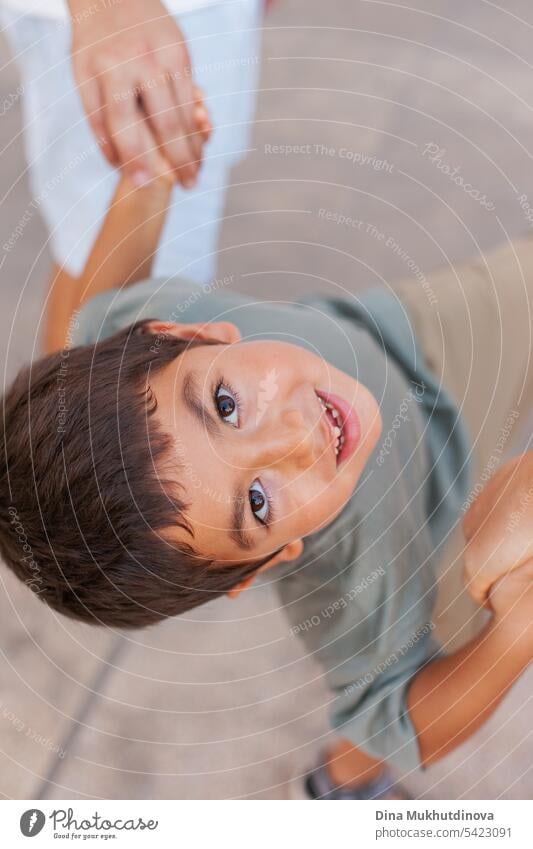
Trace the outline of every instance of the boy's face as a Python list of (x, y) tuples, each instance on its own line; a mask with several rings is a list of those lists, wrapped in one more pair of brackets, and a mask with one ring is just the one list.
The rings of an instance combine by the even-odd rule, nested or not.
[[(150, 331), (190, 339), (223, 340), (223, 344), (208, 344), (190, 348), (150, 378), (150, 385), (158, 404), (156, 415), (164, 430), (174, 437), (173, 459), (188, 520), (194, 533), (193, 547), (198, 552), (219, 562), (238, 563), (265, 558), (281, 549), (284, 553), (275, 562), (300, 555), (301, 539), (330, 524), (349, 499), (379, 435), (382, 426), (377, 402), (364, 386), (315, 355), (295, 345), (271, 341), (241, 342), (236, 326), (221, 322), (207, 325), (174, 325), (152, 322)], [(192, 543), (185, 530), (176, 527), (173, 541)]]

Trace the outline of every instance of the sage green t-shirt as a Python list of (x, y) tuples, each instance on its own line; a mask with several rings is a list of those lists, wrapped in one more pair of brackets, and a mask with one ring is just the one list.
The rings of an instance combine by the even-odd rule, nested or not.
[(274, 338), (306, 347), (365, 384), (379, 401), (384, 431), (350, 500), (336, 520), (325, 529), (306, 538), (303, 555), (296, 561), (279, 567), (277, 587), (295, 637), (303, 639), (307, 651), (321, 662), (332, 694), (331, 724), (345, 737), (369, 753), (407, 770), (421, 765), (416, 737), (405, 702), (409, 679), (440, 649), (433, 637), (431, 617), (435, 598), (434, 563), (446, 538), (457, 521), (468, 490), (467, 441), (455, 407), (425, 366), (402, 305), (386, 291), (372, 288), (357, 298), (308, 297), (302, 302), (258, 301), (233, 291), (226, 280), (200, 286), (175, 278), (168, 280), (150, 280), (94, 297), (78, 314), (74, 344), (91, 344), (138, 320), (148, 318), (181, 322), (233, 321), (246, 339)]

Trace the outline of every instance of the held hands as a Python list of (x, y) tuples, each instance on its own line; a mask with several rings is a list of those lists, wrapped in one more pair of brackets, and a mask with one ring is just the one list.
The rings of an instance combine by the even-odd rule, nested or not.
[[(146, 159), (150, 172), (150, 180), (140, 186), (136, 181), (132, 181), (134, 187), (143, 189), (141, 195), (145, 194), (146, 189), (152, 187), (163, 186), (167, 189), (171, 188), (178, 180), (176, 172), (166, 157), (164, 148), (154, 146), (146, 125), (141, 125), (140, 129), (141, 137), (146, 143)], [(193, 115), (198, 134), (204, 143), (209, 139), (212, 129), (207, 111), (204, 105), (202, 92), (197, 87), (193, 85), (193, 93), (195, 100), (195, 107)], [(126, 182), (129, 178), (126, 174), (124, 178)]]
[[(528, 573), (533, 580), (533, 476), (533, 451), (511, 461), (496, 473), (478, 497), (466, 515), (463, 526), (467, 543), (465, 553), (464, 572), (465, 586), (472, 597), (479, 603), (494, 609), (494, 603), (497, 598), (503, 598), (507, 591), (502, 577), (516, 569), (518, 581), (523, 580)], [(529, 617), (533, 620), (533, 600), (530, 593)], [(514, 586), (510, 574), (506, 586)]]
[(86, 0), (68, 0), (72, 19), (72, 65), (80, 96), (93, 132), (100, 141), (102, 151), (111, 165), (120, 167), (135, 185), (143, 185), (155, 176), (153, 151), (160, 147), (161, 156), (174, 171), (174, 177), (184, 188), (191, 188), (196, 181), (210, 127), (206, 110), (198, 125), (198, 93), (193, 84), (187, 47), (181, 29), (159, 0), (135, 0), (90, 6)]

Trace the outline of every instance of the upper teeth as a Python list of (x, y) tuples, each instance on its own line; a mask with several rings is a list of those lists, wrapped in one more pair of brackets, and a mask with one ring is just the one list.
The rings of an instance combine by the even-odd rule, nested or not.
[(324, 410), (329, 410), (336, 422), (338, 422), (338, 426), (333, 426), (332, 431), (336, 439), (335, 450), (337, 456), (344, 442), (344, 438), (342, 430), (342, 419), (337, 409), (333, 405), (328, 402), (326, 402), (319, 396), (320, 402)]

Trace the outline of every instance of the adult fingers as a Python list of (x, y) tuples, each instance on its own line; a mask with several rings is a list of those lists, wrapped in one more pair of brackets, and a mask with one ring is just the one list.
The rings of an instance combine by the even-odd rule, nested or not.
[(156, 86), (146, 88), (142, 94), (143, 105), (154, 135), (165, 156), (175, 169), (182, 184), (187, 187), (192, 185), (195, 181), (198, 168), (184, 120), (184, 115), (176, 100), (174, 88), (167, 78), (163, 83)]
[(193, 160), (196, 166), (196, 174), (199, 170), (202, 162), (203, 141), (202, 136), (196, 117), (197, 103), (195, 89), (190, 76), (186, 74), (179, 80), (174, 76), (171, 77), (171, 83), (173, 88), (176, 101), (179, 105), (180, 109), (180, 113), (186, 132)]
[(140, 185), (149, 180), (150, 174), (149, 151), (157, 143), (150, 132), (146, 133), (141, 130), (144, 115), (138, 99), (140, 87), (130, 75), (114, 70), (110, 70), (100, 77), (105, 103), (104, 115), (107, 131), (118, 156), (119, 164), (134, 183)]
[(202, 90), (198, 86), (194, 85), (193, 88), (193, 93), (195, 106), (194, 111), (194, 118), (197, 129), (201, 137), (203, 143), (207, 142), (212, 132), (212, 126), (208, 110), (205, 104), (204, 95)]
[[(164, 156), (160, 148), (152, 146), (149, 153), (150, 173), (155, 180), (164, 180), (170, 187), (175, 183), (176, 177), (176, 173)], [(141, 133), (146, 134), (146, 145), (152, 145), (151, 136), (147, 120), (140, 125)]]
[(111, 139), (105, 122), (104, 111), (104, 105), (97, 77), (90, 74), (88, 67), (84, 63), (77, 61), (73, 58), (73, 70), (82, 104), (89, 124), (102, 153), (110, 165), (115, 167), (119, 161), (119, 157)]
[[(177, 29), (171, 42), (161, 45), (157, 48), (156, 57), (160, 66), (165, 68), (171, 91), (171, 96), (178, 109), (178, 117), (185, 136), (193, 165), (194, 176), (196, 176), (201, 164), (203, 141), (195, 120), (195, 109), (196, 105), (195, 88), (192, 77), (190, 58), (186, 42), (180, 29)], [(179, 173), (180, 178), (183, 178), (184, 174)]]

